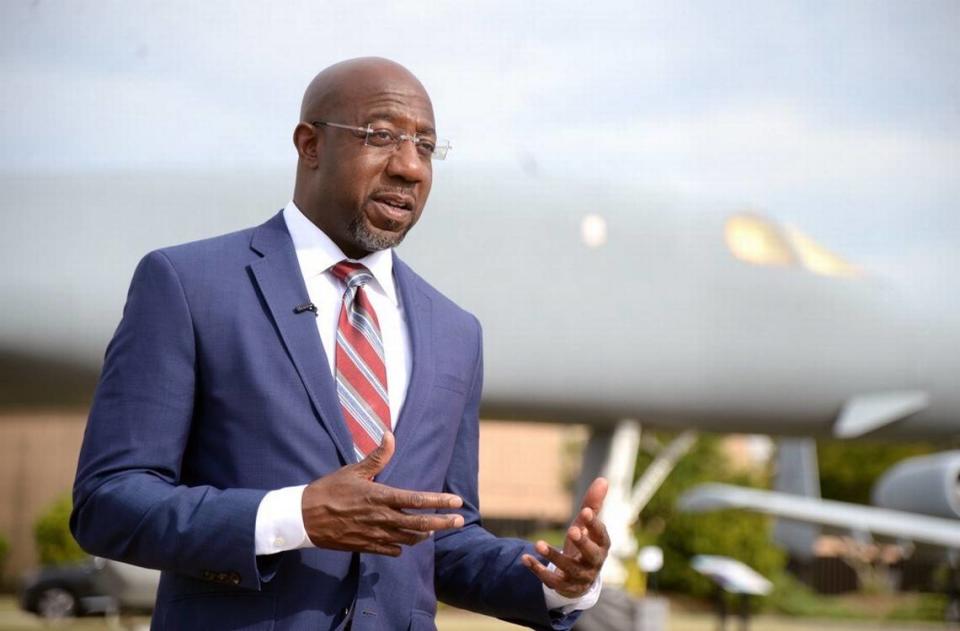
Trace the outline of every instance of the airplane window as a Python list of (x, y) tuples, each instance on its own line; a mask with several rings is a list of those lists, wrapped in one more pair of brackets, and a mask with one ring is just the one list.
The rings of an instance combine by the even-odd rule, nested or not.
[(812, 272), (823, 275), (845, 277), (855, 277), (863, 275), (861, 270), (825, 248), (816, 243), (809, 237), (795, 228), (787, 225), (786, 232), (795, 250), (799, 255), (804, 266)]
[(789, 226), (782, 228), (768, 219), (753, 213), (740, 213), (729, 217), (725, 225), (725, 237), (728, 248), (737, 259), (756, 265), (801, 266), (814, 273), (821, 275), (840, 277), (856, 277), (862, 275), (862, 271), (839, 256), (831, 252), (797, 229)]
[(735, 257), (745, 262), (757, 265), (793, 265), (797, 263), (795, 254), (776, 225), (755, 214), (741, 213), (728, 218), (725, 227), (725, 234), (727, 246)]

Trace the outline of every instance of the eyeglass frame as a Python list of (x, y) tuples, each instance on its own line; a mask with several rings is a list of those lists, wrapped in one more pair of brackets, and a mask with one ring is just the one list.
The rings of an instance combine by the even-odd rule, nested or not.
[(413, 143), (415, 148), (419, 148), (422, 142), (428, 142), (435, 145), (429, 156), (432, 159), (445, 160), (447, 154), (452, 147), (451, 143), (447, 140), (435, 140), (415, 134), (397, 133), (387, 128), (373, 128), (369, 123), (365, 127), (349, 125), (324, 121), (311, 121), (311, 125), (318, 127), (323, 126), (337, 128), (364, 134), (364, 146), (372, 146), (378, 148), (386, 148), (391, 145), (378, 146), (369, 144), (369, 136), (375, 132), (385, 132), (396, 140), (392, 143), (394, 152), (398, 149), (403, 141), (408, 140)]

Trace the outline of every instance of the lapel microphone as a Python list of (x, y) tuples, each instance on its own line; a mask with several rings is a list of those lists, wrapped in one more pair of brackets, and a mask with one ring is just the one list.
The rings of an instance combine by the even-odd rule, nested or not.
[(294, 307), (293, 311), (296, 315), (308, 311), (313, 313), (317, 318), (318, 314), (318, 308), (311, 302), (301, 304)]

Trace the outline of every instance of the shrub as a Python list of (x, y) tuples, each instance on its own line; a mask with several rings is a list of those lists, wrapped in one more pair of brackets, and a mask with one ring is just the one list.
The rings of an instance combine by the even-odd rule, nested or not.
[(72, 508), (71, 496), (67, 494), (62, 496), (51, 505), (40, 517), (35, 523), (34, 530), (35, 542), (40, 562), (45, 565), (60, 565), (78, 561), (88, 556), (80, 547), (72, 535), (69, 528), (69, 519)]
[(772, 577), (774, 588), (769, 597), (765, 599), (764, 608), (769, 611), (790, 616), (832, 618), (856, 618), (856, 613), (834, 598), (815, 593), (812, 589), (790, 574), (784, 571)]
[(9, 543), (6, 538), (0, 535), (0, 575), (2, 575), (5, 564), (9, 551)]

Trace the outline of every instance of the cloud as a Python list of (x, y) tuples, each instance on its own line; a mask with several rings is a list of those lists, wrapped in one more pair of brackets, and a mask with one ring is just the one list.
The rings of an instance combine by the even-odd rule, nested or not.
[(4, 3), (0, 23), (0, 68), (8, 82), (0, 96), (0, 170), (183, 167), (289, 166), (292, 159), (289, 138), (303, 86), (317, 69), (336, 59), (363, 54), (390, 56), (414, 68), (433, 94), (442, 133), (454, 140), (453, 160), (513, 167), (521, 156), (533, 157), (539, 168), (594, 177), (631, 175), (639, 182), (682, 192), (777, 201), (804, 196), (811, 186), (823, 192), (921, 188), (952, 191), (960, 136), (959, 42), (954, 31), (960, 5), (950, 2), (887, 3), (823, 5), (745, 2), (736, 10), (710, 2), (605, 3), (559, 2), (364, 2), (160, 2), (139, 4), (79, 1)]
[(954, 181), (951, 177), (960, 162), (960, 144), (957, 139), (882, 127), (854, 126), (830, 126), (785, 103), (727, 106), (711, 112), (598, 124), (595, 128), (559, 130), (547, 138), (540, 152), (546, 160), (562, 161), (564, 154), (588, 155), (603, 164), (603, 170), (630, 171), (647, 183), (670, 181), (674, 187), (694, 193), (760, 195), (799, 187), (882, 190), (899, 181), (908, 181), (917, 186), (929, 186), (938, 180)]

